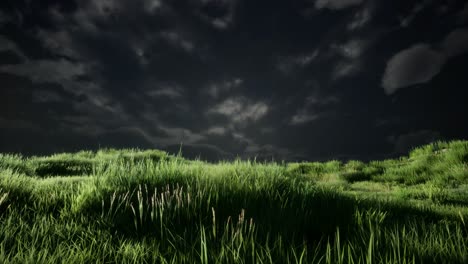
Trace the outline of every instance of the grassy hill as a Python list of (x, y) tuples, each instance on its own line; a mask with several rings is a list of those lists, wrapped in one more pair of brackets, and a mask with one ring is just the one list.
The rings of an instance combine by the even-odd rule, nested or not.
[(19, 155), (0, 154), (0, 263), (356, 263), (468, 263), (468, 141), (436, 142), (414, 149), (408, 156), (398, 159), (368, 162), (354, 161), (345, 162), (264, 163), (253, 161), (240, 161), (213, 163), (185, 159), (156, 150), (118, 150), (108, 149), (26, 158)]

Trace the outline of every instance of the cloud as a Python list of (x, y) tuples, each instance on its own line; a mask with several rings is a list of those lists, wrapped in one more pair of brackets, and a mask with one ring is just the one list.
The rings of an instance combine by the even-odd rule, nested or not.
[(365, 7), (354, 15), (353, 20), (349, 22), (347, 26), (348, 30), (352, 31), (360, 29), (367, 25), (371, 20), (372, 18), (372, 12), (370, 8), (369, 7)]
[(454, 57), (462, 54), (468, 52), (468, 28), (460, 28), (454, 30), (448, 34), (442, 43), (444, 53), (449, 57)]
[(74, 49), (73, 40), (69, 32), (65, 30), (55, 31), (52, 32), (41, 29), (39, 29), (36, 36), (41, 42), (44, 48), (58, 55), (65, 56), (71, 58), (75, 58), (75, 59), (80, 57), (79, 53)]
[(32, 98), (33, 102), (45, 103), (46, 102), (63, 102), (64, 100), (64, 98), (56, 92), (48, 90), (35, 90), (34, 89)]
[(223, 127), (215, 126), (214, 127), (210, 127), (205, 133), (209, 135), (222, 135), (226, 134), (227, 129)]
[(215, 28), (219, 30), (224, 30), (228, 29), (234, 25), (234, 21), (237, 4), (237, 0), (202, 0), (198, 2), (198, 15), (205, 21)]
[(341, 44), (333, 44), (331, 47), (331, 52), (338, 54), (340, 57), (336, 63), (332, 72), (332, 79), (337, 80), (344, 77), (354, 75), (360, 72), (362, 67), (362, 59), (365, 49), (369, 46), (370, 42), (369, 40), (357, 39), (353, 39)]
[(212, 25), (216, 28), (222, 30), (223, 30), (229, 27), (229, 26), (232, 22), (232, 21), (231, 17), (227, 16), (229, 17), (221, 18), (216, 18), (213, 20), (212, 21)]
[[(218, 30), (226, 30), (232, 27), (235, 21), (234, 11), (229, 9), (227, 14), (214, 14), (204, 8), (203, 13), (209, 19), (204, 26), (199, 16), (190, 14), (191, 9), (179, 10), (177, 3), (141, 0), (138, 5), (115, 1), (82, 1), (77, 4), (77, 9), (66, 14), (61, 8), (53, 6), (44, 11), (54, 29), (38, 26), (25, 35), (36, 38), (35, 47), (41, 54), (33, 57), (40, 58), (21, 64), (0, 66), (0, 71), (28, 78), (32, 81), (29, 95), (34, 105), (38, 105), (40, 114), (65, 131), (71, 131), (89, 142), (100, 142), (109, 146), (123, 147), (134, 144), (138, 146), (163, 147), (177, 146), (181, 143), (194, 149), (215, 149), (220, 146), (229, 154), (245, 148), (231, 134), (233, 127), (240, 133), (246, 133), (248, 129), (242, 125), (261, 120), (270, 110), (268, 103), (242, 96), (235, 97), (244, 84), (244, 78), (235, 72), (222, 74), (233, 78), (213, 78), (213, 72), (220, 73), (222, 67), (214, 57), (219, 50), (216, 45), (210, 45), (211, 34), (218, 34), (208, 27), (213, 27)], [(67, 113), (46, 114), (51, 105), (66, 105)], [(42, 90), (38, 87), (50, 86), (63, 88), (67, 93)], [(209, 115), (217, 115), (214, 122), (206, 116), (209, 106), (214, 106)], [(185, 110), (176, 109), (179, 103), (185, 106)], [(232, 59), (228, 54), (225, 63), (231, 63)], [(71, 101), (78, 92), (80, 100)], [(199, 50), (206, 53), (193, 56)], [(48, 131), (54, 131), (55, 127), (47, 127)], [(208, 58), (201, 63), (202, 55)], [(172, 13), (165, 17), (167, 9)]]
[(152, 13), (156, 10), (162, 7), (162, 3), (161, 0), (144, 0), (144, 6), (146, 11), (150, 13)]
[(134, 51), (141, 65), (145, 66), (149, 64), (149, 60), (148, 59), (147, 54), (144, 48), (140, 47), (134, 47)]
[(167, 97), (173, 99), (182, 97), (184, 92), (183, 88), (178, 85), (174, 84), (167, 84), (163, 83), (156, 86), (160, 86), (158, 88), (147, 92), (148, 95), (152, 97)]
[[(161, 14), (163, 12), (156, 12), (162, 10), (168, 11), (165, 8), (165, 3), (161, 0), (122, 1), (116, 0), (89, 0), (85, 1), (77, 1), (77, 10), (71, 15), (60, 16), (59, 12), (55, 12), (58, 14), (56, 22), (68, 23), (73, 22), (72, 24), (75, 30), (78, 29), (90, 34), (98, 34), (102, 26), (111, 24), (114, 27), (122, 23), (127, 23), (127, 18), (131, 19), (132, 23), (138, 22), (138, 19), (144, 19), (145, 16), (154, 16), (156, 13)], [(112, 27), (108, 27), (105, 29), (111, 29)]]
[[(102, 126), (116, 124), (120, 125), (124, 122), (127, 122), (131, 119), (129, 114), (125, 110), (121, 103), (116, 101), (105, 93), (98, 89), (98, 87), (94, 88), (95, 90), (92, 90), (93, 88), (88, 88), (84, 85), (79, 85), (79, 87), (83, 89), (81, 92), (87, 94), (87, 100), (84, 100), (73, 105), (74, 109), (80, 113), (89, 116), (89, 118), (82, 121), (87, 122), (94, 122), (97, 126), (101, 125)], [(73, 117), (66, 117), (70, 119), (73, 119)]]
[[(55, 104), (60, 100), (76, 112), (58, 115), (57, 125), (63, 125), (79, 134), (110, 135), (116, 140), (126, 141), (125, 135), (130, 133), (132, 138), (140, 138), (139, 144), (166, 146), (170, 144), (193, 143), (205, 137), (193, 129), (201, 124), (190, 122), (197, 113), (188, 113), (176, 108), (180, 105), (188, 108), (191, 104), (185, 104), (186, 94), (183, 84), (175, 83), (169, 73), (177, 66), (177, 78), (186, 75), (188, 70), (192, 71), (190, 63), (195, 60), (180, 52), (167, 52), (169, 46), (191, 53), (195, 47), (193, 42), (186, 37), (196, 35), (176, 17), (172, 18), (171, 24), (174, 28), (161, 24), (162, 16), (157, 9), (167, 7), (158, 5), (157, 1), (142, 0), (139, 5), (124, 3), (120, 1), (79, 1), (77, 9), (74, 13), (64, 13), (55, 6), (47, 10), (54, 25), (54, 30), (38, 27), (32, 32), (41, 45), (43, 53), (54, 58), (29, 61), (23, 64), (0, 66), (0, 71), (28, 78), (34, 83), (34, 87), (39, 87), (38, 83), (56, 83), (61, 85), (66, 91), (81, 95), (83, 100), (77, 102), (69, 100), (71, 95), (38, 90), (31, 93), (33, 101), (38, 104), (50, 103)], [(153, 114), (152, 123), (147, 122), (142, 114), (147, 112)], [(186, 123), (182, 126), (166, 120), (169, 112), (175, 123)], [(135, 27), (129, 27), (127, 18), (131, 20)], [(179, 70), (181, 64), (188, 66), (186, 70)]]
[(314, 50), (313, 52), (296, 55), (282, 56), (278, 57), (277, 59), (276, 68), (285, 74), (289, 74), (293, 72), (297, 69), (301, 69), (307, 66), (313, 62), (318, 56), (319, 55), (319, 51), (318, 50)]
[(93, 18), (85, 9), (81, 8), (73, 14), (73, 19), (74, 21), (82, 31), (89, 33), (94, 34), (98, 33), (98, 29), (95, 23)]
[(261, 134), (267, 134), (274, 133), (275, 131), (275, 129), (271, 127), (264, 127), (259, 130)]
[(339, 97), (333, 96), (320, 97), (317, 95), (311, 95), (306, 98), (306, 106), (317, 105), (322, 106), (339, 103), (340, 101)]
[(254, 140), (248, 137), (243, 133), (239, 132), (233, 132), (232, 135), (235, 140), (241, 145), (245, 146), (244, 150), (245, 152), (245, 148), (252, 147), (257, 145), (254, 141)]
[(324, 8), (332, 10), (337, 10), (359, 5), (364, 1), (362, 0), (316, 0), (315, 3), (315, 8), (320, 9), (324, 9)]
[(212, 98), (217, 98), (223, 94), (228, 92), (239, 87), (244, 83), (243, 79), (239, 78), (234, 78), (234, 79), (227, 81), (226, 81), (219, 83), (212, 83), (206, 88), (205, 92), (209, 94)]
[(193, 144), (205, 138), (205, 136), (197, 133), (195, 133), (191, 130), (186, 128), (178, 127), (168, 127), (161, 125), (158, 128), (163, 131), (168, 135), (171, 137), (167, 138), (162, 138), (158, 140), (155, 140), (156, 142), (165, 146), (173, 144), (181, 143)]
[(194, 132), (190, 129), (179, 127), (170, 127), (163, 125), (159, 125), (154, 129), (150, 129), (139, 124), (131, 124), (127, 122), (120, 122), (121, 124), (112, 123), (107, 128), (103, 128), (103, 126), (95, 126), (91, 123), (87, 122), (84, 124), (85, 128), (79, 128), (74, 131), (96, 137), (103, 137), (108, 136), (111, 134), (115, 134), (115, 141), (122, 140), (126, 141), (127, 137), (124, 135), (129, 135), (133, 138), (143, 139), (147, 146), (167, 147), (172, 145), (189, 144), (195, 144), (206, 137), (205, 136)]
[(342, 61), (338, 63), (337, 63), (334, 68), (332, 74), (332, 78), (333, 80), (337, 80), (344, 77), (349, 76), (355, 75), (357, 73), (361, 71), (361, 65), (360, 61)]
[(287, 160), (291, 158), (294, 154), (288, 149), (270, 144), (264, 144), (258, 143), (253, 139), (244, 133), (238, 132), (233, 132), (232, 135), (235, 141), (237, 141), (236, 145), (241, 146), (241, 152), (237, 153), (239, 157), (244, 158), (257, 158), (257, 160), (271, 160), (272, 158), (275, 160)]
[(54, 61), (52, 60), (43, 60), (29, 61), (23, 64), (6, 65), (0, 66), (0, 71), (9, 73), (30, 78), (33, 82), (40, 83), (61, 83), (65, 81), (73, 80), (77, 77), (86, 73), (86, 68), (84, 64), (71, 62), (64, 59)]
[(181, 48), (183, 50), (188, 53), (191, 53), (194, 49), (194, 43), (184, 37), (179, 33), (175, 31), (166, 31), (161, 33), (161, 37), (165, 40), (170, 44), (175, 47)]
[[(154, 138), (139, 127), (126, 126), (122, 126), (117, 128), (108, 130), (100, 133), (95, 136), (103, 140), (105, 145), (111, 145), (119, 147), (133, 147), (131, 148), (140, 147), (155, 147)], [(127, 139), (125, 141), (121, 140), (123, 138)]]
[(450, 32), (441, 43), (441, 51), (432, 48), (427, 44), (416, 44), (407, 49), (401, 51), (394, 55), (387, 63), (382, 82), (382, 86), (387, 95), (395, 93), (398, 89), (409, 86), (428, 82), (439, 73), (449, 58), (458, 56), (468, 52), (468, 28), (459, 28)]
[(430, 46), (425, 44), (417, 44), (409, 48), (401, 51), (396, 54), (388, 61), (382, 81), (382, 85), (386, 94), (389, 95), (395, 93), (398, 89), (409, 86), (428, 82), (439, 73), (444, 64), (446, 59), (444, 55), (430, 48)]
[(108, 17), (110, 14), (115, 13), (122, 10), (122, 7), (120, 2), (116, 0), (95, 0), (87, 2), (87, 8), (88, 12), (89, 12), (96, 17)]
[(409, 15), (400, 18), (400, 26), (403, 27), (408, 27), (419, 13), (425, 8), (428, 2), (429, 1), (424, 1), (426, 2), (419, 2), (415, 4)]
[(23, 60), (28, 60), (27, 57), (16, 44), (12, 41), (0, 35), (0, 52), (6, 51), (10, 51), (14, 53)]
[(98, 34), (100, 30), (99, 31), (99, 26), (112, 20), (117, 15), (121, 15), (126, 13), (130, 9), (125, 6), (125, 2), (120, 1), (116, 0), (93, 0), (89, 1), (77, 1), (78, 8), (76, 12), (74, 12), (72, 16), (62, 16), (59, 12), (55, 11), (56, 17), (55, 15), (56, 22), (69, 23), (71, 19), (76, 30), (76, 24), (79, 29), (87, 33), (94, 34)]
[(353, 59), (355, 59), (361, 56), (363, 52), (366, 45), (365, 41), (358, 39), (352, 39), (347, 42), (339, 45), (334, 45), (333, 48), (338, 51), (338, 53), (342, 56), (346, 58)]
[(314, 121), (322, 117), (328, 113), (322, 109), (327, 106), (336, 104), (340, 102), (340, 98), (333, 96), (328, 96), (322, 97), (317, 94), (307, 96), (304, 106), (299, 109), (292, 117), (289, 122), (290, 125), (300, 125)]
[(226, 116), (236, 123), (244, 123), (250, 121), (256, 121), (266, 115), (269, 109), (267, 105), (263, 102), (252, 102), (244, 97), (233, 97), (235, 98), (230, 98), (213, 107), (208, 113), (214, 113)]
[(301, 110), (293, 116), (290, 122), (291, 125), (299, 125), (311, 122), (312, 121), (317, 120), (320, 116), (321, 115), (309, 113)]

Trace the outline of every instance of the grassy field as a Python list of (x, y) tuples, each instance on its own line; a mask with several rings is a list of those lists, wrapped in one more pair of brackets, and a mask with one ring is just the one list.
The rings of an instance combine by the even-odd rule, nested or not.
[(344, 163), (338, 161), (302, 163), (266, 163), (251, 161), (220, 162), (215, 164), (169, 155), (161, 151), (119, 150), (105, 149), (94, 152), (88, 151), (27, 158), (18, 155), (0, 154), (0, 263), (468, 263), (468, 141), (436, 142), (417, 148), (399, 159), (367, 162), (351, 161)]

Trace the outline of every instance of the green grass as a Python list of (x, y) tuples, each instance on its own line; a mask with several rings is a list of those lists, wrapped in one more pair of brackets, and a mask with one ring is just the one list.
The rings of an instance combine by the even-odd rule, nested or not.
[(468, 263), (468, 141), (435, 142), (435, 143), (417, 148), (399, 159), (367, 162), (351, 161), (343, 163), (339, 161), (290, 163), (243, 161), (208, 163), (197, 160), (188, 160), (156, 150), (139, 151), (134, 149), (120, 150), (109, 149), (26, 158), (19, 155), (0, 154), (0, 263)]

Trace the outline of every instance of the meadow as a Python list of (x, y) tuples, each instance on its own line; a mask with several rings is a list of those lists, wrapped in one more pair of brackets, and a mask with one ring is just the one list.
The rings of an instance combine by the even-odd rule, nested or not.
[(170, 155), (162, 151), (129, 149), (122, 150), (106, 149), (65, 153), (44, 157), (24, 157), (18, 154), (0, 154), (0, 263), (464, 263), (468, 263), (468, 141), (440, 141), (413, 149), (408, 155), (395, 159), (366, 162), (356, 161), (302, 162), (298, 163), (245, 161), (239, 160), (214, 163), (185, 159), (180, 155)]

